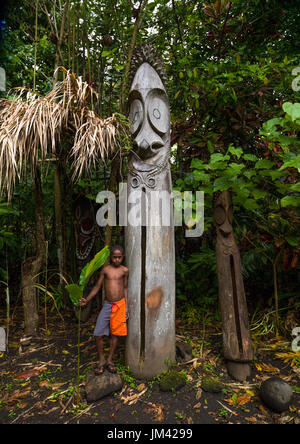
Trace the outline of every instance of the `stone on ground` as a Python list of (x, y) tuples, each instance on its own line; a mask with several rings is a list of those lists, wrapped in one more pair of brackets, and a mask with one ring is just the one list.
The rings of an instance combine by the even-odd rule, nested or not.
[(278, 377), (274, 376), (266, 380), (261, 384), (260, 391), (260, 396), (265, 405), (271, 409), (277, 412), (282, 412), (288, 409), (293, 397), (293, 393), (292, 389), (288, 383)]
[(88, 373), (86, 383), (86, 393), (87, 401), (91, 402), (99, 400), (105, 396), (106, 396), (121, 389), (123, 385), (122, 377), (118, 373), (113, 374), (106, 371), (101, 375), (97, 375), (93, 372)]
[(176, 357), (179, 362), (185, 362), (189, 361), (193, 359), (193, 354), (192, 347), (190, 344), (183, 342), (176, 341)]

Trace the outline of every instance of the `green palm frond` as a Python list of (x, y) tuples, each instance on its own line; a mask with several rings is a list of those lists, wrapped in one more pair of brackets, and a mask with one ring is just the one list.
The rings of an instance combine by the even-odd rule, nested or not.
[(77, 306), (79, 302), (79, 300), (83, 297), (84, 289), (92, 275), (100, 268), (102, 267), (108, 257), (110, 253), (108, 246), (105, 246), (102, 250), (97, 253), (91, 261), (87, 264), (85, 266), (80, 273), (79, 284), (70, 284), (65, 287), (69, 294), (69, 296), (73, 304)]

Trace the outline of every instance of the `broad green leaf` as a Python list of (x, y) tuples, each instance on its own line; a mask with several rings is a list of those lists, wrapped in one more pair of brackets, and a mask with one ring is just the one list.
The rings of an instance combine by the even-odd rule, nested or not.
[(259, 207), (259, 206), (255, 200), (253, 199), (247, 199), (243, 202), (243, 206), (247, 209), (252, 210), (258, 209)]
[(202, 169), (203, 167), (203, 161), (197, 158), (194, 158), (191, 163), (190, 167), (193, 169), (194, 168), (198, 169)]
[(230, 163), (229, 166), (230, 169), (234, 171), (235, 174), (239, 174), (241, 171), (245, 166), (244, 164)]
[(201, 171), (196, 170), (193, 172), (195, 180), (198, 181), (209, 181), (211, 177), (210, 175), (206, 173)]
[(9, 207), (7, 203), (0, 203), (0, 215), (6, 215), (10, 214), (17, 215), (20, 213), (18, 211), (10, 207)]
[(299, 238), (295, 236), (285, 236), (286, 241), (292, 246), (297, 247), (299, 244)]
[(223, 161), (216, 161), (218, 162), (209, 163), (208, 165), (209, 169), (214, 171), (219, 170), (224, 170), (228, 167), (228, 163)]
[(263, 169), (272, 168), (274, 166), (274, 162), (266, 159), (261, 159), (256, 162), (255, 167), (257, 169)]
[(233, 186), (236, 190), (237, 188), (242, 189), (246, 187), (249, 188), (249, 183), (248, 183), (242, 178), (238, 177), (234, 177), (231, 181), (233, 185)]
[(252, 154), (244, 154), (243, 157), (247, 162), (247, 160), (250, 161), (256, 161), (258, 160), (257, 156), (256, 156)]
[(239, 159), (243, 153), (243, 152), (242, 148), (236, 148), (232, 146), (230, 148), (229, 146), (228, 152), (229, 152), (234, 155)]
[(300, 118), (300, 103), (295, 103), (285, 102), (282, 107), (284, 111), (285, 112), (291, 117), (292, 121), (296, 121), (295, 120)]
[[(264, 175), (269, 175), (272, 179), (273, 180), (278, 179), (280, 177), (284, 177), (284, 174), (278, 170), (272, 170), (267, 172), (269, 173)], [(263, 172), (262, 170), (261, 174)]]
[(276, 129), (276, 125), (282, 125), (283, 121), (283, 119), (277, 118), (273, 118), (264, 123), (260, 132), (260, 134), (265, 134), (263, 133), (272, 134), (279, 134)]
[(223, 191), (229, 189), (231, 186), (231, 182), (228, 178), (224, 177), (220, 177), (215, 180), (213, 186), (213, 190), (214, 192), (219, 191)]
[(283, 207), (290, 206), (294, 206), (299, 207), (300, 205), (300, 197), (292, 196), (286, 196), (280, 200), (282, 208)]
[(213, 188), (210, 184), (208, 185), (207, 185), (203, 183), (202, 183), (199, 188), (200, 191), (204, 192), (205, 196), (211, 196), (214, 192)]
[(79, 301), (83, 296), (83, 290), (79, 285), (75, 284), (70, 284), (66, 286), (65, 287), (69, 294), (69, 296), (73, 304), (76, 306), (78, 305)]
[(230, 156), (226, 155), (225, 156), (221, 153), (215, 153), (211, 155), (210, 162), (211, 164), (215, 164), (214, 163), (226, 160), (229, 160), (230, 158)]
[(208, 140), (207, 144), (208, 150), (210, 154), (213, 154), (214, 150), (214, 146), (210, 140)]
[(249, 190), (246, 188), (233, 187), (233, 191), (237, 194), (238, 199), (243, 203), (243, 202), (250, 194), (250, 190)]
[(83, 289), (94, 272), (98, 270), (104, 264), (106, 260), (109, 256), (110, 252), (107, 246), (105, 246), (101, 251), (97, 253), (94, 257), (83, 269), (80, 275), (79, 282), (81, 288)]
[(82, 270), (80, 274), (79, 281), (80, 287), (83, 289), (87, 282), (85, 278), (86, 277), (86, 273), (90, 263), (87, 263)]
[(245, 177), (248, 177), (246, 178), (250, 179), (254, 176), (256, 175), (256, 171), (252, 170), (248, 170), (243, 173)]
[(107, 57), (112, 55), (112, 51), (108, 50), (107, 51), (103, 51), (101, 55), (101, 57)]
[(300, 169), (300, 155), (293, 157), (292, 159), (288, 161), (283, 163), (279, 170), (280, 171), (288, 167), (293, 167), (298, 169), (299, 171)]
[(253, 191), (252, 189), (252, 194), (255, 199), (259, 199), (263, 198), (267, 196), (267, 192), (264, 191), (260, 189), (254, 189)]
[(300, 145), (300, 140), (299, 140), (294, 137), (283, 135), (278, 135), (276, 138), (276, 139), (279, 143), (285, 152), (286, 148), (285, 148), (286, 146), (293, 147), (299, 147)]
[(292, 185), (291, 185), (290, 189), (294, 191), (296, 191), (300, 192), (300, 182), (297, 183)]

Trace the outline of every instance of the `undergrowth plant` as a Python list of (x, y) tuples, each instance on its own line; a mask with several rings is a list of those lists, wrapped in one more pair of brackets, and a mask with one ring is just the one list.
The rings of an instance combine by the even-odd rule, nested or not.
[(79, 393), (80, 377), (80, 339), (81, 317), (81, 307), (78, 301), (83, 298), (84, 290), (88, 282), (91, 277), (99, 268), (103, 266), (109, 256), (110, 252), (108, 246), (106, 246), (100, 251), (99, 251), (89, 263), (85, 265), (80, 274), (79, 281), (79, 285), (74, 283), (70, 284), (65, 287), (74, 306), (78, 308), (78, 326), (77, 363), (77, 406), (79, 405), (79, 401), (80, 397)]

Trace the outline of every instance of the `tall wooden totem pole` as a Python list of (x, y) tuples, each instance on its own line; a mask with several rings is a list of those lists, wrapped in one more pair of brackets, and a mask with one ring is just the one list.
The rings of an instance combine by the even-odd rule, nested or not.
[(126, 264), (129, 268), (128, 299), (129, 322), (126, 349), (126, 362), (135, 376), (149, 379), (167, 369), (168, 362), (175, 360), (175, 261), (174, 228), (171, 200), (163, 205), (163, 212), (169, 214), (169, 222), (164, 226), (150, 222), (158, 216), (159, 207), (153, 205), (153, 196), (159, 196), (161, 191), (170, 196), (172, 192), (171, 175), (169, 165), (170, 143), (170, 121), (169, 104), (166, 86), (167, 80), (165, 69), (160, 57), (151, 45), (143, 44), (136, 49), (131, 62), (129, 101), (129, 115), (134, 143), (134, 147), (129, 164), (129, 170), (127, 186), (128, 200), (128, 224), (125, 232)]
[(223, 329), (223, 342), (224, 356), (227, 361), (227, 368), (230, 375), (234, 378), (244, 382), (250, 375), (250, 362), (253, 358), (253, 350), (250, 335), (248, 321), (248, 312), (243, 282), (241, 265), (240, 254), (234, 238), (232, 225), (233, 217), (233, 210), (230, 190), (225, 192), (216, 193), (214, 201), (214, 219), (217, 231), (216, 254), (219, 289), (219, 296), (221, 309)]

